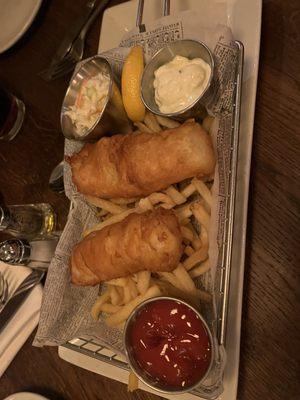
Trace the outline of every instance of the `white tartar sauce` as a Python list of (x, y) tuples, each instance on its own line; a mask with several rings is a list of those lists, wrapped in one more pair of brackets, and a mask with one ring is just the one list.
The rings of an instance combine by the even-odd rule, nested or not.
[(185, 57), (177, 55), (174, 59), (158, 68), (154, 73), (155, 77), (154, 81), (155, 99), (160, 111), (164, 113), (172, 113), (181, 111), (193, 103), (204, 91), (210, 78), (211, 68), (203, 59), (199, 58), (189, 59)]
[(93, 77), (83, 82), (80, 90), (76, 99), (75, 105), (71, 106), (65, 114), (70, 118), (75, 126), (78, 135), (83, 136), (87, 130), (93, 126), (97, 119), (103, 108), (108, 94), (110, 81), (109, 76), (100, 73)]

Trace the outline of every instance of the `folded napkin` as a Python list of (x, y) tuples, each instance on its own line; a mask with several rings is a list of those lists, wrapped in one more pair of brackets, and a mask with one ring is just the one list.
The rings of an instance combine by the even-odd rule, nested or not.
[[(35, 286), (5, 327), (0, 334), (0, 378), (4, 372), (27, 339), (38, 323), (42, 296), (42, 285)], [(0, 262), (0, 271), (8, 281), (9, 289), (9, 295), (13, 293), (19, 285), (32, 271), (30, 268), (21, 266), (13, 266)]]

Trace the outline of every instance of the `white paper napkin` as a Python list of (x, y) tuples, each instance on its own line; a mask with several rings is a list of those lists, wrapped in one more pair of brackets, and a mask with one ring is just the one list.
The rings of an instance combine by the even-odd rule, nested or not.
[[(38, 323), (42, 296), (42, 285), (39, 284), (33, 289), (0, 334), (0, 378), (4, 372)], [(33, 271), (30, 268), (21, 266), (13, 266), (0, 262), (0, 271), (8, 281), (10, 291), (9, 295), (14, 292), (22, 281)]]

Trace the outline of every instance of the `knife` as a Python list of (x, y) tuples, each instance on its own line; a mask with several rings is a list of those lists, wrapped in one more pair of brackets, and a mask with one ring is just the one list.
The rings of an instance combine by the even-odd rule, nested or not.
[(81, 31), (82, 28), (90, 16), (94, 8), (96, 0), (89, 0), (86, 4), (84, 10), (70, 27), (68, 27), (68, 31), (57, 50), (51, 61), (50, 66), (46, 70), (41, 72), (40, 76), (46, 78), (48, 77), (52, 67), (64, 58), (69, 51), (73, 42), (77, 37)]
[(10, 321), (17, 311), (25, 301), (29, 295), (36, 285), (40, 282), (44, 275), (44, 273), (41, 273), (39, 277), (37, 279), (34, 285), (30, 286), (27, 290), (23, 291), (9, 299), (3, 310), (1, 311), (0, 316), (0, 334)]

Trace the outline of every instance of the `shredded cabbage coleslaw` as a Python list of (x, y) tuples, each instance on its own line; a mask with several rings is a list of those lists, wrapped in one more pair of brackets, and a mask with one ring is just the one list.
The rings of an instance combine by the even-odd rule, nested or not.
[(108, 75), (100, 74), (100, 73), (92, 78), (84, 81), (82, 85), (74, 105), (70, 107), (65, 113), (72, 121), (75, 127), (77, 135), (84, 135), (95, 123), (105, 104), (109, 89), (110, 79)]

